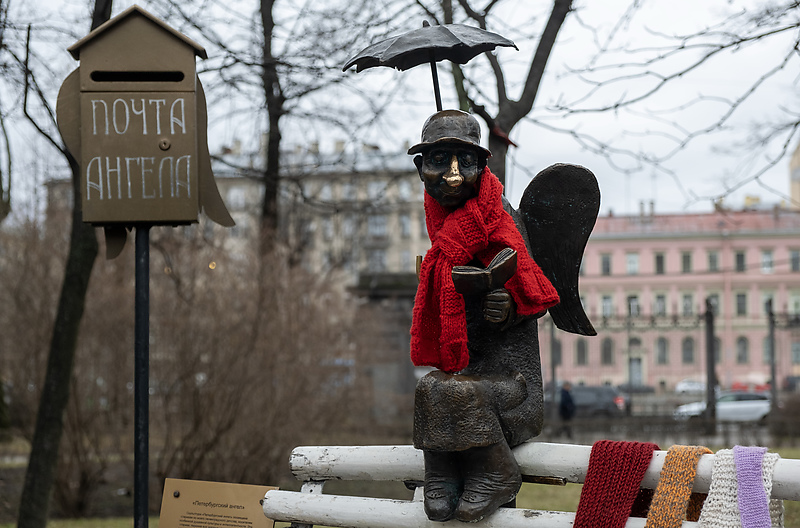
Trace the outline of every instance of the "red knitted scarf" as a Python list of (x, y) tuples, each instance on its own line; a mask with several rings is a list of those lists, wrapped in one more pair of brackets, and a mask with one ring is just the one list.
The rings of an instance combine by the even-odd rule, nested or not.
[(602, 440), (595, 443), (592, 448), (585, 481), (582, 489), (573, 528), (620, 528), (624, 527), (640, 492), (641, 482), (652, 458), (653, 452), (659, 448), (656, 444), (648, 443)]
[(502, 198), (503, 186), (487, 167), (480, 176), (478, 195), (466, 201), (464, 205), (454, 210), (444, 208), (429, 195), (425, 195), (426, 222), (432, 245), (421, 265), (419, 286), (416, 294), (411, 332), (411, 360), (417, 366), (432, 366), (448, 372), (458, 372), (469, 364), (464, 298), (456, 292), (451, 273), (454, 266), (465, 265), (476, 259), (486, 266), (500, 250), (509, 247), (517, 251), (517, 272), (505, 285), (516, 304), (516, 313), (523, 316), (536, 314), (558, 303), (558, 294), (538, 266), (529, 255), (524, 241), (510, 215), (503, 209)]

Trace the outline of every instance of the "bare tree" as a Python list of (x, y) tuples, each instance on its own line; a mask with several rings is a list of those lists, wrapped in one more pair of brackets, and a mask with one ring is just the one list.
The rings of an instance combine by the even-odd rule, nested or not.
[[(513, 143), (509, 138), (512, 129), (532, 111), (547, 64), (560, 31), (572, 8), (572, 0), (553, 0), (545, 25), (537, 22), (538, 43), (527, 67), (527, 73), (515, 99), (511, 92), (512, 88), (509, 84), (507, 66), (493, 53), (484, 54), (489, 64), (489, 69), (452, 65), (452, 74), (461, 109), (471, 109), (485, 121), (489, 130), (489, 148), (493, 154), (489, 161), (489, 165), (495, 175), (505, 184), (506, 154)], [(494, 14), (501, 11), (503, 2), (490, 1), (478, 9), (471, 0), (457, 0), (454, 6), (453, 0), (440, 0), (429, 2), (417, 0), (416, 4), (430, 17), (438, 23), (466, 23), (475, 24), (484, 29), (505, 33), (494, 27), (511, 26), (516, 28), (534, 25), (532, 20), (511, 24)], [(493, 94), (487, 85), (486, 79), (491, 79)]]
[(369, 394), (365, 387), (365, 347), (343, 294), (300, 267), (289, 267), (288, 258), (279, 258), (262, 274), (256, 247), (224, 236), (206, 240), (203, 229), (187, 229), (185, 233), (163, 231), (154, 241), (163, 272), (152, 275), (155, 296), (153, 304), (152, 423), (156, 489), (160, 489), (165, 477), (174, 477), (264, 484), (281, 482), (287, 476), (286, 460), (292, 447), (324, 435), (353, 434), (360, 419), (368, 414)]
[[(721, 200), (736, 190), (753, 183), (788, 202), (792, 199), (763, 181), (764, 174), (791, 153), (797, 143), (800, 112), (795, 96), (780, 93), (796, 82), (793, 77), (798, 65), (798, 46), (800, 42), (800, 20), (797, 1), (783, 0), (753, 5), (734, 1), (723, 5), (717, 4), (711, 14), (697, 14), (689, 28), (676, 30), (647, 10), (652, 7), (641, 3), (630, 4), (618, 23), (602, 31), (593, 28), (593, 39), (596, 47), (586, 64), (576, 65), (560, 79), (574, 90), (554, 101), (548, 110), (563, 117), (566, 125), (551, 127), (553, 131), (569, 134), (585, 148), (606, 158), (621, 173), (639, 172), (646, 169), (673, 177), (688, 204), (704, 198), (720, 206)], [(685, 186), (669, 165), (689, 148), (702, 145), (718, 155), (717, 159), (736, 160), (727, 168), (717, 168), (719, 182), (701, 195)], [(620, 133), (592, 136), (569, 126), (577, 120), (591, 119), (602, 114), (622, 115), (636, 121)], [(712, 72), (736, 72), (733, 76), (714, 81)], [(637, 147), (620, 147), (620, 143), (641, 145)], [(731, 82), (731, 77), (742, 78), (741, 82)]]
[[(65, 147), (61, 140), (31, 118), (33, 124), (67, 159), (72, 172), (73, 200), (72, 229), (62, 288), (52, 333), (47, 371), (43, 385), (30, 456), (21, 498), (18, 522), (19, 528), (44, 528), (47, 521), (60, 440), (62, 435), (64, 410), (69, 399), (71, 374), (81, 320), (93, 265), (98, 252), (98, 244), (93, 227), (83, 223), (79, 189), (80, 171), (76, 159)], [(111, 11), (112, 0), (96, 0), (92, 16), (91, 29), (95, 28), (108, 19)], [(53, 111), (47, 111), (51, 121), (46, 126), (53, 130)], [(26, 79), (34, 80), (32, 75), (26, 61)], [(28, 115), (27, 102), (28, 87), (26, 85), (26, 115)], [(45, 98), (41, 96), (40, 103), (47, 107)]]
[[(13, 105), (6, 100), (7, 94), (0, 103), (0, 137), (2, 138), (4, 163), (0, 170), (0, 223), (4, 220), (11, 211), (12, 169), (12, 149), (7, 122), (14, 109)], [(6, 71), (13, 70), (20, 71), (15, 66), (18, 61), (19, 50), (13, 50), (11, 43), (13, 39), (12, 33), (20, 34), (20, 28), (14, 24), (10, 17), (9, 8), (10, 0), (0, 0), (0, 66)], [(0, 403), (0, 409), (4, 404)], [(10, 82), (7, 77), (6, 83)], [(11, 84), (16, 80), (12, 79)]]
[[(286, 460), (292, 447), (335, 435), (342, 441), (353, 441), (370, 420), (371, 390), (362, 325), (371, 326), (367, 316), (356, 319), (341, 291), (282, 257), (270, 268), (266, 282), (258, 274), (259, 265), (255, 243), (194, 226), (178, 229), (158, 228), (153, 231), (151, 338), (151, 448), (153, 455), (152, 505), (157, 508), (164, 477), (277, 484), (288, 477)], [(93, 272), (73, 368), (55, 479), (53, 512), (63, 516), (89, 516), (96, 513), (97, 489), (121, 470), (132, 476), (132, 326), (133, 277), (131, 247)], [(34, 428), (33, 419), (47, 366), (46, 337), (53, 320), (56, 285), (69, 242), (66, 230), (60, 228), (60, 212), (50, 209), (46, 229), (35, 223), (1, 234), (5, 250), (0, 271), (0, 321), (7, 330), (0, 338), (4, 350), (3, 367), (13, 374), (9, 380), (14, 426), (30, 439)], [(279, 303), (258, 306), (265, 290), (274, 290)]]
[(218, 115), (217, 104), (229, 108), (234, 100), (240, 103), (233, 114), (227, 109), (224, 119), (245, 124), (240, 127), (250, 132), (250, 137), (244, 137), (245, 147), (258, 154), (254, 166), (238, 166), (241, 170), (262, 182), (264, 189), (261, 212), (262, 244), (265, 254), (272, 248), (278, 224), (278, 204), (279, 182), (285, 169), (281, 159), (285, 146), (283, 139), (288, 128), (294, 136), (313, 142), (314, 123), (325, 123), (329, 134), (332, 127), (338, 127), (352, 132), (358, 124), (339, 111), (344, 108), (335, 95), (325, 96), (348, 77), (341, 74), (341, 67), (348, 56), (365, 44), (374, 31), (373, 27), (385, 28), (393, 13), (382, 12), (380, 3), (370, 1), (318, 3), (289, 0), (260, 0), (255, 11), (250, 4), (234, 5), (216, 0), (197, 0), (193, 2), (152, 3), (152, 9), (208, 46), (210, 59), (202, 65), (204, 82), (208, 85), (210, 116)]

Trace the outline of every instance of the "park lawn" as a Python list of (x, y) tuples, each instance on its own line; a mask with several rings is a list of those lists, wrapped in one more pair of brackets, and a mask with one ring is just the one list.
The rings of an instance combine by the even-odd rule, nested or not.
[[(83, 519), (61, 519), (48, 521), (47, 528), (133, 528), (133, 518), (85, 518)], [(159, 517), (151, 517), (149, 521), (149, 528), (158, 528), (159, 522)], [(0, 528), (16, 528), (16, 523), (6, 524), (0, 523)]]
[[(558, 486), (524, 483), (517, 497), (517, 504), (518, 508), (576, 512), (582, 487), (578, 484), (568, 484), (564, 486)], [(117, 518), (115, 519), (93, 519), (53, 520), (48, 523), (48, 528), (132, 528), (132, 518)], [(800, 501), (785, 501), (785, 520), (784, 527), (789, 528), (800, 528)], [(800, 459), (800, 448), (780, 448), (772, 450), (787, 458)], [(151, 517), (150, 522), (150, 528), (158, 528), (158, 517)], [(15, 528), (15, 524), (0, 524), (0, 528)], [(276, 523), (276, 527), (281, 528), (288, 527), (288, 523)]]

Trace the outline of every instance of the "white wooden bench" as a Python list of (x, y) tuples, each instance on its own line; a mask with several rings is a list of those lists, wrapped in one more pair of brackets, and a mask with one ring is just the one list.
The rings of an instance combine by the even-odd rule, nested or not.
[[(424, 513), (421, 487), (417, 488), (411, 501), (322, 494), (325, 481), (333, 480), (422, 482), (424, 476), (422, 452), (410, 446), (361, 446), (357, 447), (298, 447), (292, 453), (290, 463), (292, 471), (303, 484), (300, 492), (277, 490), (267, 492), (262, 504), (266, 517), (279, 521), (293, 522), (293, 526), (319, 525), (358, 528), (435, 528), (466, 527), (465, 523), (454, 520), (443, 523), (429, 521)], [(583, 483), (591, 452), (591, 446), (530, 442), (517, 447), (514, 453), (526, 482)], [(575, 513), (512, 508), (500, 508), (497, 512), (481, 521), (470, 525), (479, 528), (534, 528), (538, 527), (569, 528), (574, 522)], [(800, 501), (800, 460), (782, 458), (774, 469), (772, 498)], [(702, 455), (698, 465), (693, 491), (708, 492), (714, 455)], [(667, 451), (656, 451), (642, 483), (643, 487), (655, 489)], [(629, 518), (626, 528), (642, 528), (646, 521), (641, 518)], [(698, 523), (684, 522), (684, 528), (696, 527)]]

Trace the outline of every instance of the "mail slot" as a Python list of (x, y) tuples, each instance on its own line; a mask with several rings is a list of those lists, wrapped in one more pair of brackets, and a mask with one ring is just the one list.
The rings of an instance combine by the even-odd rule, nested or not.
[[(84, 221), (98, 225), (144, 223), (173, 225), (197, 221), (200, 205), (198, 170), (207, 163), (210, 172), (205, 133), (205, 102), (196, 76), (195, 56), (207, 57), (202, 47), (135, 5), (96, 29), (68, 49), (81, 65), (65, 82), (59, 97), (59, 125), (71, 151), (78, 151), (81, 169), (81, 193)], [(79, 123), (79, 132), (64, 132), (76, 119)], [(70, 142), (67, 137), (70, 133), (76, 135)], [(67, 108), (76, 103), (79, 109)], [(78, 96), (71, 94), (77, 88)]]

